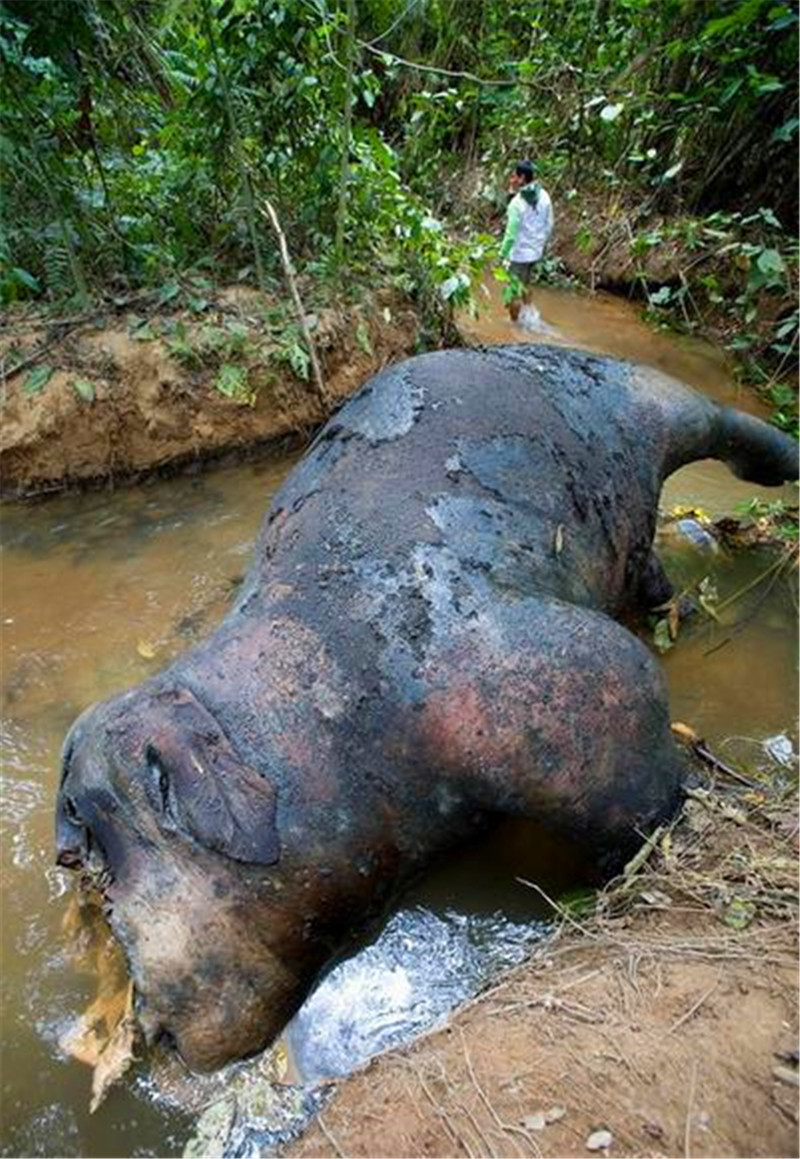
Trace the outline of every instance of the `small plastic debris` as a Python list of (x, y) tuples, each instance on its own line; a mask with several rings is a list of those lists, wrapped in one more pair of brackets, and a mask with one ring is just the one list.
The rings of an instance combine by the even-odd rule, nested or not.
[(613, 1141), (613, 1137), (611, 1133), (608, 1129), (603, 1128), (595, 1131), (591, 1134), (586, 1141), (586, 1146), (588, 1150), (593, 1151), (607, 1150), (611, 1145)]
[(558, 1121), (563, 1118), (564, 1118), (567, 1112), (565, 1107), (556, 1105), (550, 1108), (545, 1113), (545, 1119), (548, 1124)]
[(663, 909), (668, 908), (671, 904), (671, 898), (666, 894), (658, 890), (653, 890), (649, 891), (643, 891), (639, 896), (642, 901), (648, 906), (654, 908)]
[(780, 734), (764, 740), (763, 747), (767, 755), (776, 762), (784, 766), (790, 766), (795, 759), (795, 755), (792, 742), (785, 734)]
[(544, 1112), (538, 1111), (521, 1120), (521, 1125), (527, 1130), (531, 1130), (538, 1131), (543, 1129), (546, 1125), (546, 1118)]
[(800, 1075), (798, 1071), (785, 1066), (774, 1066), (772, 1069), (772, 1075), (778, 1081), (796, 1087), (800, 1084)]
[(696, 518), (685, 517), (678, 520), (675, 525), (675, 529), (679, 536), (687, 542), (703, 550), (716, 553), (720, 548), (711, 530)]

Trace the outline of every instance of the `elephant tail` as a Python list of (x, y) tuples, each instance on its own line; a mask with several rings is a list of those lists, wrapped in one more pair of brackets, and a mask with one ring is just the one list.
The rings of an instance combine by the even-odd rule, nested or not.
[(798, 479), (798, 444), (793, 438), (762, 420), (731, 408), (720, 407), (715, 430), (716, 435), (712, 457), (723, 461), (738, 478), (765, 486), (777, 486), (786, 481)]
[(799, 477), (798, 443), (793, 438), (764, 421), (738, 410), (717, 404), (693, 391), (685, 390), (672, 397), (669, 417), (670, 435), (665, 477), (681, 466), (705, 457), (723, 461), (736, 476), (746, 481), (765, 486), (776, 486)]

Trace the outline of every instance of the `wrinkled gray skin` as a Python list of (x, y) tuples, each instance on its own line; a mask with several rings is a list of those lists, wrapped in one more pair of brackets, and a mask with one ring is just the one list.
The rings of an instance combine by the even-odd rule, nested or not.
[(141, 1024), (149, 1041), (168, 1034), (191, 1067), (210, 1068), (260, 1049), (280, 1031), (323, 969), (433, 855), (500, 813), (530, 816), (581, 840), (607, 874), (678, 804), (682, 769), (670, 736), (664, 681), (648, 649), (612, 617), (665, 598), (669, 588), (651, 551), (660, 486), (670, 472), (695, 458), (718, 457), (747, 479), (771, 485), (797, 475), (796, 445), (760, 421), (723, 409), (654, 372), (587, 354), (542, 346), (426, 354), (380, 374), (330, 420), (272, 502), (239, 600), (214, 634), (155, 678), (84, 713), (67, 738), (56, 825), (59, 863), (102, 871), (113, 925), (129, 957)]

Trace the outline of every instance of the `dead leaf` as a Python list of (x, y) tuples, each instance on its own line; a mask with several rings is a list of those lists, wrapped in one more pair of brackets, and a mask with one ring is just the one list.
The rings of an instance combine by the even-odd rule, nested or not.
[(671, 731), (675, 738), (684, 744), (689, 745), (698, 743), (699, 739), (695, 731), (689, 726), (679, 721), (671, 722)]
[(707, 807), (698, 801), (689, 799), (684, 803), (684, 818), (687, 826), (693, 833), (702, 834), (714, 823)]
[(151, 660), (155, 658), (157, 649), (152, 643), (145, 641), (139, 641), (136, 646), (137, 654), (145, 660)]
[(680, 613), (677, 601), (670, 604), (667, 620), (668, 620), (668, 628), (670, 636), (674, 641), (677, 638), (680, 625)]
[(60, 1046), (65, 1053), (94, 1069), (90, 1112), (94, 1112), (102, 1103), (109, 1089), (127, 1070), (133, 1060), (138, 1031), (133, 1009), (134, 993), (121, 949), (111, 934), (99, 908), (91, 894), (78, 894), (68, 909), (64, 922), (65, 931), (72, 939), (79, 952), (81, 965), (97, 977), (97, 992), (93, 1001), (60, 1040)]
[(103, 1102), (111, 1086), (121, 1078), (135, 1059), (135, 1051), (137, 1028), (133, 1012), (133, 982), (129, 986), (125, 1011), (121, 1019), (96, 1064), (92, 1082), (92, 1098), (90, 1104), (90, 1113), (94, 1113)]

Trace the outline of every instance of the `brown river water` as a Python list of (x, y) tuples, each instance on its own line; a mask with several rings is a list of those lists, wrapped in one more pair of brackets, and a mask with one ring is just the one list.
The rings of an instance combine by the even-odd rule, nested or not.
[[(93, 981), (75, 970), (62, 927), (72, 886), (68, 875), (52, 866), (52, 813), (61, 741), (69, 723), (87, 704), (139, 682), (212, 628), (245, 570), (266, 504), (293, 461), (284, 458), (146, 484), (134, 488), (60, 497), (38, 506), (7, 505), (2, 518), (2, 771), (0, 809), (2, 888), (2, 1044), (0, 1154), (138, 1156), (180, 1154), (191, 1127), (189, 1117), (165, 1099), (143, 1067), (117, 1089), (94, 1116), (88, 1115), (90, 1071), (63, 1055), (58, 1040), (93, 996)], [(793, 580), (772, 577), (729, 606), (722, 623), (691, 630), (664, 659), (671, 688), (672, 716), (694, 726), (713, 746), (756, 765), (769, 738), (796, 745), (797, 695), (796, 596)], [(649, 364), (720, 399), (756, 411), (757, 405), (737, 390), (724, 356), (709, 345), (651, 331), (625, 301), (540, 289), (534, 292), (541, 332), (528, 334), (506, 322), (494, 290), (482, 317), (462, 323), (472, 340), (491, 343), (538, 339), (579, 345)], [(416, 904), (461, 913), (503, 911), (516, 922), (531, 899), (509, 889), (514, 877), (532, 872), (519, 833), (514, 840), (493, 841), (491, 876), (477, 849), (456, 858), (416, 892)], [(668, 484), (662, 505), (695, 504), (716, 515), (757, 494), (771, 500), (781, 494), (737, 482), (719, 464), (698, 464), (680, 471)], [(682, 577), (713, 576), (723, 599), (757, 579), (771, 561), (762, 554), (710, 555), (688, 544), (674, 553), (673, 566)], [(434, 940), (443, 933), (441, 924), (428, 932)], [(324, 1002), (311, 1021), (326, 1018)]]

